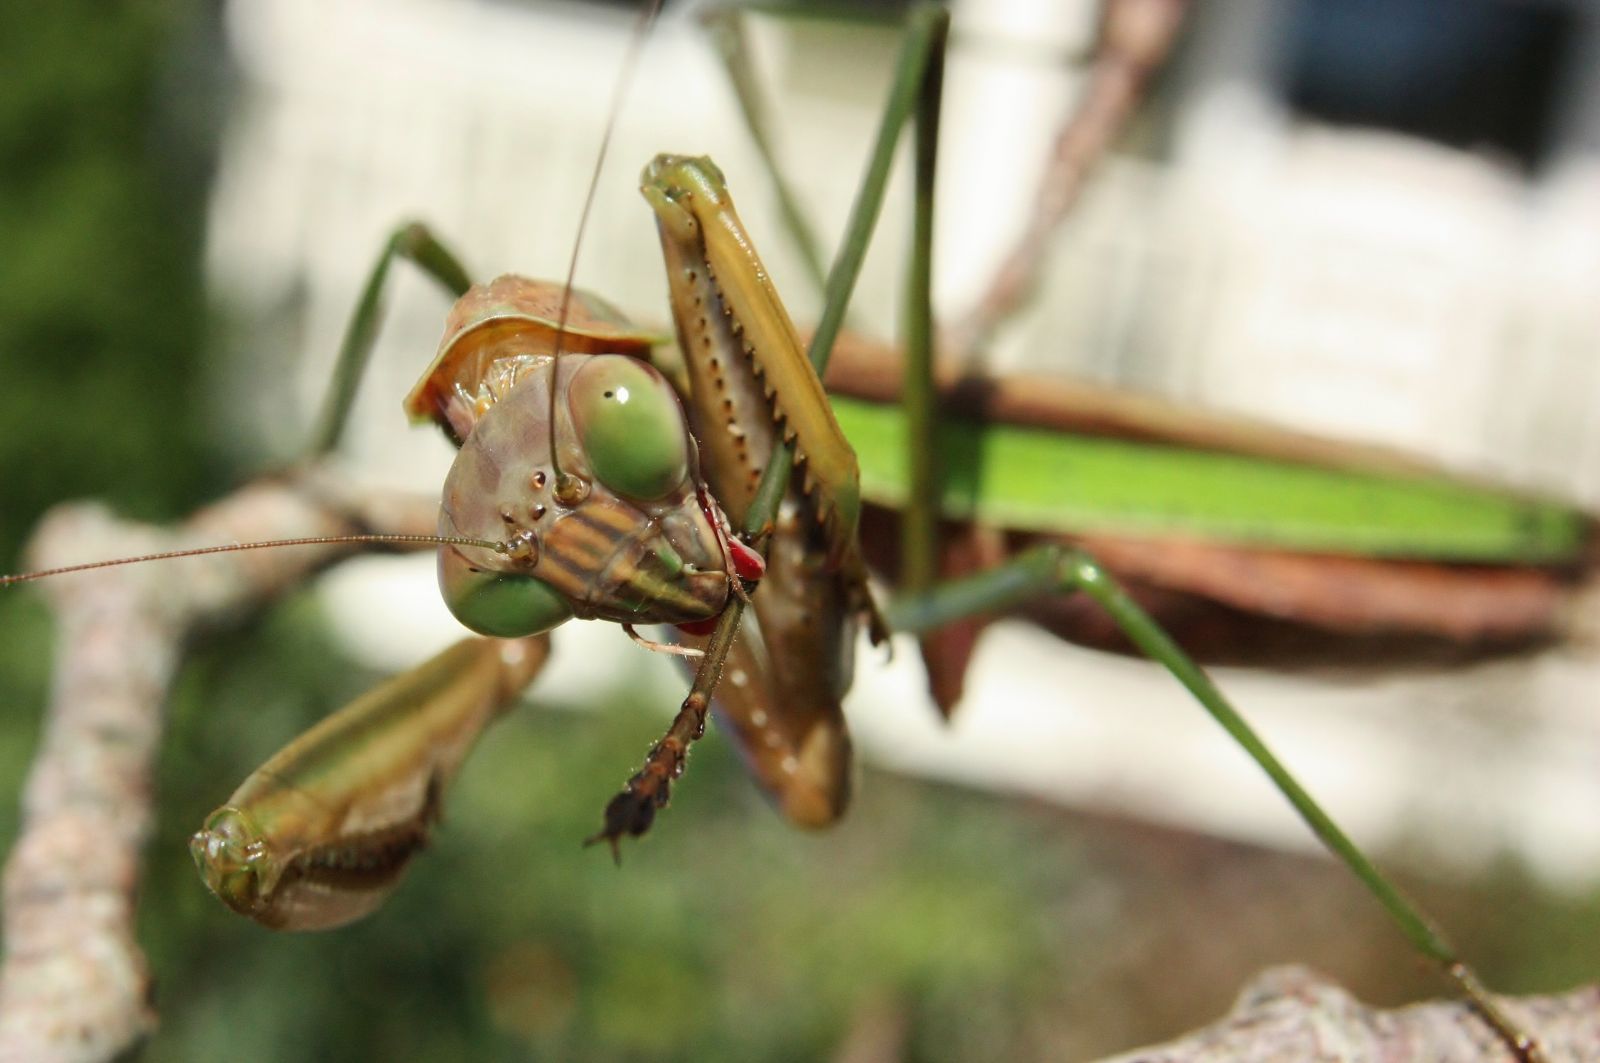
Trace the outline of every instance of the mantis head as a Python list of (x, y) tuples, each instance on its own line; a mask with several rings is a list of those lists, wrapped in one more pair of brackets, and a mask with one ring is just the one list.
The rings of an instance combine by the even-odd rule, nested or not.
[(439, 551), (439, 580), (447, 604), (463, 624), (483, 634), (508, 637), (544, 632), (573, 616), (629, 623), (684, 623), (720, 614), (730, 592), (727, 537), (720, 512), (703, 487), (696, 446), (675, 391), (660, 373), (638, 357), (644, 340), (600, 321), (587, 304), (558, 358), (543, 286), (514, 276), (471, 291), (457, 306), (438, 360), (407, 403), (414, 415), (431, 416), (462, 444), (442, 491), (440, 534), (466, 535), (504, 544), (502, 552), (450, 544)]

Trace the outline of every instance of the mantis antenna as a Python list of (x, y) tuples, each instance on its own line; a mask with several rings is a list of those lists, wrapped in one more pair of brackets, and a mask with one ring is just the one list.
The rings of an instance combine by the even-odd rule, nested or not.
[(608, 107), (606, 121), (574, 237), (572, 251), (560, 302), (552, 357), (548, 433), (556, 499), (569, 504), (578, 500), (579, 486), (561, 469), (556, 441), (556, 379), (581, 246), (618, 116), (645, 40), (660, 10), (662, 0), (650, 0), (641, 10), (631, 32), (627, 49)]
[(512, 551), (511, 544), (467, 537), (418, 534), (365, 533), (339, 536), (314, 536), (208, 546), (87, 562), (16, 574), (0, 574), (0, 587), (40, 580), (51, 577), (145, 562), (281, 547), (344, 544), (448, 545), (469, 546), (509, 555)]

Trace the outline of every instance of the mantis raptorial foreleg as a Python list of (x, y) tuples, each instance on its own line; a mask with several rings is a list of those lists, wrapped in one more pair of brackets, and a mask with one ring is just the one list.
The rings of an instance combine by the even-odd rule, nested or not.
[[(827, 280), (824, 311), (806, 352), (806, 360), (820, 377), (839, 331), (881, 207), (898, 132), (915, 110), (928, 115), (917, 127), (930, 139), (936, 125), (937, 99), (927, 91), (941, 82), (943, 44), (948, 28), (948, 11), (928, 3), (913, 13), (897, 64), (890, 95), (838, 256)], [(743, 603), (735, 600), (719, 619), (709, 650), (697, 673), (694, 686), (666, 738), (651, 750), (644, 765), (607, 807), (604, 827), (596, 837), (615, 843), (622, 835), (643, 833), (666, 798), (672, 780), (681, 772), (688, 744), (698, 737), (725, 659), (743, 614)], [(787, 439), (780, 439), (773, 447), (747, 508), (743, 531), (748, 538), (768, 536), (777, 521), (780, 503), (790, 490), (796, 452)], [(837, 541), (837, 523), (830, 530), (830, 551), (836, 564), (850, 565), (857, 551)], [(918, 197), (924, 211), (931, 211), (931, 191), (923, 190)], [(795, 344), (783, 357), (797, 360), (799, 351)], [(758, 275), (764, 272), (756, 259), (752, 268)], [(931, 168), (918, 172), (931, 181)], [(838, 773), (841, 788), (848, 774)], [(668, 229), (663, 243), (671, 243)], [(931, 329), (923, 332), (931, 343)]]
[(336, 927), (369, 913), (387, 899), (441, 814), (443, 797), (466, 756), (487, 727), (539, 673), (549, 653), (547, 636), (516, 640), (467, 639), (448, 648), (424, 664), (395, 677), (319, 723), (254, 771), (193, 838), (190, 849), (209, 888), (233, 909), (275, 929), (308, 930)]
[[(504, 643), (482, 638), (460, 642), (344, 707), (296, 739), (249, 776), (191, 840), (191, 852), (208, 887), (233, 909), (275, 929), (326, 929), (357, 919), (379, 906), (394, 889), (440, 815), (443, 796), (460, 765), (487, 725), (538, 675), (548, 655), (548, 639), (542, 636)], [(309, 456), (324, 455), (337, 444), (374, 343), (390, 267), (396, 258), (408, 259), (448, 291), (459, 296), (471, 284), (458, 260), (419, 222), (399, 225), (382, 246), (346, 330)]]

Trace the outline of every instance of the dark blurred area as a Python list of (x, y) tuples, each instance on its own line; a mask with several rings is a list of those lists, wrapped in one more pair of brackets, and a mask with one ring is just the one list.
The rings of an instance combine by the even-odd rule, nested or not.
[(1393, 130), (1460, 148), (1497, 152), (1531, 172), (1544, 160), (1554, 134), (1560, 93), (1575, 61), (1574, 36), (1586, 21), (1582, 8), (1554, 3), (1515, 3), (1504, 0), (1461, 0), (1444, 8), (1428, 0), (1297, 0), (1286, 31), (1282, 73), (1286, 98), (1300, 114), (1337, 124)]
[[(1329, 863), (869, 770), (847, 822), (821, 837), (791, 831), (763, 804), (725, 743), (710, 737), (651, 839), (627, 849), (619, 871), (601, 851), (581, 849), (607, 799), (659, 731), (661, 717), (628, 703), (577, 713), (529, 708), (501, 724), (468, 766), (433, 847), (384, 911), (345, 932), (275, 936), (226, 912), (199, 884), (184, 844), (205, 813), (278, 746), (375, 680), (338, 656), (315, 598), (302, 592), (260, 618), (199, 645), (176, 690), (159, 781), (159, 831), (148, 852), (139, 928), (153, 968), (162, 1029), (139, 1057), (150, 1060), (279, 1059), (672, 1060), (845, 1058), (919, 1061), (1082, 1058), (1173, 1036), (1219, 1015), (1251, 974), (1276, 962), (1306, 962), (1378, 1004), (1446, 994), (1358, 886)], [(206, 201), (230, 84), (218, 3), (186, 0), (126, 6), (63, 0), (6, 20), (0, 48), (0, 219), (7, 282), (1, 288), (0, 567), (23, 569), (17, 552), (42, 510), (63, 499), (91, 496), (146, 520), (172, 520), (249, 473), (220, 465), (204, 444), (202, 366), (226, 325), (210, 317), (201, 273)], [(1542, 121), (1565, 59), (1570, 9), (1475, 0), (1441, 33), (1428, 16), (1437, 4), (1306, 2), (1291, 22), (1285, 92), (1305, 113), (1495, 149), (1536, 167), (1550, 136)], [(1600, 898), (1551, 896), (1510, 864), (1474, 884), (1409, 880), (1499, 992), (1549, 991), (1594, 978)], [(9, 848), (48, 681), (49, 618), (30, 592), (0, 592), (0, 851)], [(1420, 77), (1439, 91), (1409, 91)]]

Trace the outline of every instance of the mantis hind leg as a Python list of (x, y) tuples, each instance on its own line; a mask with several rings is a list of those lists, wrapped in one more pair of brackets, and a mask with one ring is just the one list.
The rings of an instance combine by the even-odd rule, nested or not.
[(1415, 947), (1460, 988), (1487, 1023), (1523, 1059), (1539, 1058), (1533, 1042), (1497, 1005), (1440, 930), (1390, 882), (1300, 784), (1204, 672), (1093, 557), (1080, 549), (1049, 543), (1024, 552), (1010, 562), (974, 576), (952, 582), (925, 592), (903, 595), (891, 603), (885, 613), (894, 630), (920, 634), (976, 614), (1001, 611), (1042, 595), (1081, 592), (1096, 601), (1144, 656), (1166, 668), (1267, 775), (1320, 840), (1367, 887)]
[[(938, 588), (932, 585), (939, 555), (937, 492), (927, 489), (939, 479), (933, 463), (935, 424), (930, 352), (932, 336), (929, 284), (934, 141), (944, 26), (936, 10), (926, 5), (913, 9), (905, 51), (871, 165), (839, 259), (830, 277), (827, 305), (812, 342), (812, 362), (821, 370), (833, 345), (873, 215), (894, 134), (920, 92), (915, 238), (908, 287), (908, 361), (914, 364), (902, 394), (914, 428), (907, 433), (908, 461), (915, 483), (905, 524), (903, 583), (910, 589), (888, 609), (889, 624), (896, 629), (919, 633), (1044, 594), (1081, 591), (1095, 599), (1142, 652), (1168, 669), (1265, 771), (1318, 836), (1376, 896), (1418, 950), (1431, 959), (1459, 987), (1519, 1060), (1543, 1058), (1537, 1044), (1505, 1015), (1435, 927), (1393, 887), (1298, 784), (1194, 662), (1143, 611), (1094, 559), (1077, 549), (1057, 545), (1037, 548), (994, 570)], [(787, 485), (789, 457), (781, 448), (751, 506), (747, 530), (759, 530), (762, 516), (774, 512)], [(1107, 32), (1120, 25), (1108, 17)]]

